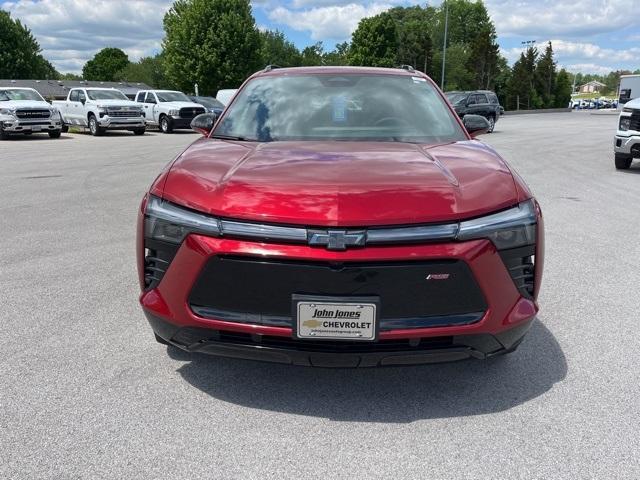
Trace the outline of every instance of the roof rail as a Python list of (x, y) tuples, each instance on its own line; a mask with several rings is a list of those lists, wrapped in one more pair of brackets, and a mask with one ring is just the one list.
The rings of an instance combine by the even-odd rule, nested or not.
[(415, 70), (413, 66), (405, 64), (404, 64), (399, 67), (399, 68), (405, 70), (412, 72), (416, 71)]
[(274, 69), (283, 68), (278, 65), (273, 64), (269, 64), (271, 65), (267, 65), (264, 69), (264, 72), (268, 72)]

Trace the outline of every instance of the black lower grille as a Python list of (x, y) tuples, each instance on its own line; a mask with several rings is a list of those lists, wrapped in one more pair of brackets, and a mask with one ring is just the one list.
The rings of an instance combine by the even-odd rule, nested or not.
[(462, 261), (449, 261), (374, 263), (339, 263), (272, 261), (238, 257), (214, 257), (205, 266), (191, 292), (189, 300), (191, 307), (197, 314), (219, 318), (224, 314), (226, 320), (246, 323), (267, 324), (284, 326), (292, 324), (292, 294), (339, 296), (375, 296), (380, 298), (380, 313), (381, 329), (422, 327), (472, 323), (479, 320), (488, 306), (468, 266)]
[(23, 109), (15, 111), (17, 118), (22, 119), (42, 119), (49, 118), (51, 114), (50, 110), (42, 109)]
[(178, 246), (165, 242), (155, 240), (145, 239), (145, 256), (144, 271), (145, 289), (155, 288), (159, 284), (167, 270), (169, 265), (177, 252)]
[(201, 107), (188, 107), (180, 109), (180, 118), (192, 119), (193, 118), (198, 115), (205, 113), (205, 109)]
[(532, 245), (524, 247), (501, 251), (500, 254), (517, 288), (523, 296), (530, 299), (533, 298), (534, 290), (535, 256), (535, 245)]
[(212, 341), (235, 345), (260, 346), (279, 349), (298, 350), (309, 352), (336, 353), (355, 353), (403, 351), (432, 349), (452, 347), (454, 338), (450, 336), (409, 339), (379, 340), (375, 342), (334, 342), (325, 340), (319, 341), (299, 340), (289, 337), (258, 335), (252, 335), (247, 333), (219, 331), (195, 328), (182, 328), (171, 340), (187, 347), (201, 342)]
[(639, 131), (640, 131), (640, 110), (634, 110), (634, 111), (631, 116), (630, 130)]

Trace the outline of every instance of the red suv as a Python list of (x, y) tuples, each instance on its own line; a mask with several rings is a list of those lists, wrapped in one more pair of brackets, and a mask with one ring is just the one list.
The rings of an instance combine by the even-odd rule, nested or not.
[(138, 264), (142, 307), (159, 341), (193, 352), (302, 365), (347, 367), (412, 364), (494, 356), (515, 350), (535, 318), (543, 264), (543, 226), (540, 208), (525, 184), (492, 148), (472, 138), (490, 128), (485, 118), (468, 114), (462, 123), (430, 78), (408, 67), (401, 69), (332, 67), (267, 68), (248, 79), (214, 126), (214, 113), (195, 117), (192, 127), (205, 133), (164, 169), (142, 201), (138, 226)]

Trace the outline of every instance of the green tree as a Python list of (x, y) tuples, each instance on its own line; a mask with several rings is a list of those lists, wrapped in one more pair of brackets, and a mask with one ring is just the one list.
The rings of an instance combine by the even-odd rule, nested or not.
[(198, 83), (202, 93), (211, 94), (222, 88), (236, 88), (252, 73), (261, 67), (261, 39), (253, 18), (249, 0), (177, 0), (164, 17), (164, 27), (166, 35), (163, 45), (167, 78), (173, 85), (184, 91), (192, 91), (194, 83)]
[(414, 7), (394, 7), (387, 12), (395, 20), (397, 35), (396, 58), (396, 65), (408, 64), (421, 71), (427, 73), (433, 69), (433, 47), (432, 38), (436, 15), (436, 8), (430, 7), (412, 6)]
[(313, 45), (308, 46), (303, 49), (301, 53), (302, 58), (301, 63), (304, 66), (317, 66), (323, 64), (323, 56), (324, 48), (322, 42), (318, 42)]
[(302, 56), (300, 52), (293, 43), (287, 40), (282, 32), (278, 31), (267, 30), (259, 33), (261, 40), (261, 45), (260, 54), (262, 65), (277, 65), (283, 67), (293, 67), (302, 65)]
[(548, 42), (543, 55), (540, 56), (537, 62), (535, 72), (535, 86), (537, 93), (541, 100), (543, 108), (552, 108), (555, 104), (554, 95), (556, 90), (555, 85), (557, 73), (556, 72), (556, 64), (553, 58), (553, 51), (551, 42)]
[(125, 52), (118, 48), (108, 47), (101, 50), (90, 60), (83, 66), (82, 74), (84, 79), (96, 81), (118, 81), (117, 74), (129, 64), (129, 59)]
[(52, 65), (40, 54), (41, 50), (39, 45), (28, 28), (22, 25), (19, 20), (13, 20), (8, 12), (0, 10), (0, 78), (13, 79), (57, 79), (59, 75)]
[(350, 59), (350, 64), (355, 65), (385, 67), (391, 67), (396, 66), (397, 38), (396, 24), (391, 16), (386, 12), (376, 16), (362, 19), (359, 24), (352, 37)]
[(519, 60), (515, 62), (512, 69), (512, 73), (507, 86), (507, 99), (505, 108), (510, 110), (523, 109), (533, 109), (542, 107), (542, 102), (535, 89), (535, 73), (537, 61), (539, 55), (536, 47), (529, 47), (525, 52), (521, 53)]
[(154, 88), (168, 88), (171, 86), (167, 83), (163, 60), (161, 55), (157, 55), (153, 57), (143, 57), (137, 62), (130, 63), (116, 75), (118, 80), (120, 80), (134, 83), (139, 82), (144, 83)]
[(77, 74), (71, 73), (65, 73), (60, 75), (59, 79), (62, 80), (68, 80), (77, 81), (82, 80), (82, 76)]
[(554, 102), (553, 107), (558, 108), (567, 107), (571, 99), (572, 87), (572, 81), (568, 73), (565, 69), (561, 69), (558, 73), (555, 81), (554, 90)]
[(349, 65), (350, 44), (348, 42), (344, 42), (336, 45), (334, 50), (323, 54), (322, 63), (323, 65), (334, 66), (340, 66)]
[[(470, 54), (470, 50), (465, 44), (458, 43), (448, 46), (446, 55), (445, 68), (445, 89), (449, 91), (456, 90), (469, 90), (474, 89), (473, 84), (473, 72), (467, 68)], [(434, 55), (434, 64), (433, 71), (434, 79), (441, 80), (442, 51), (441, 50)]]

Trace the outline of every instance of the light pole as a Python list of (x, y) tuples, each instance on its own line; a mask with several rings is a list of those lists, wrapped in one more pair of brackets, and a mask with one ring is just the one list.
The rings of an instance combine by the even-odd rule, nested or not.
[(446, 0), (443, 2), (445, 5), (445, 24), (444, 33), (443, 46), (442, 65), (441, 84), (441, 88), (444, 92), (445, 76), (446, 54), (447, 43), (448, 27), (448, 3)]

